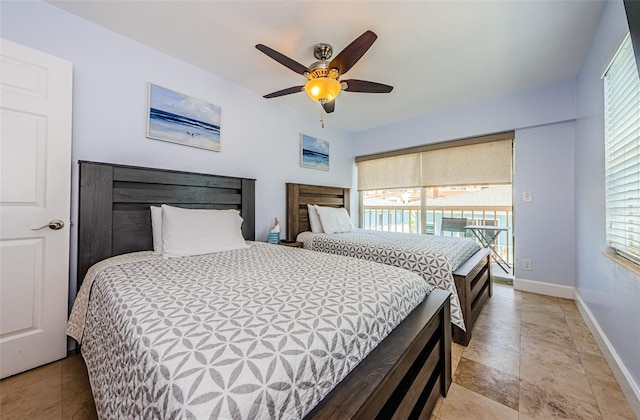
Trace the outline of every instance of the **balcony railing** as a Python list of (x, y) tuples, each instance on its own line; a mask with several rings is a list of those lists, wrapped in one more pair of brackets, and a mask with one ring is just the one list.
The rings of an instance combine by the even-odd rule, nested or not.
[[(486, 221), (498, 220), (497, 226), (513, 227), (513, 216), (512, 207), (497, 206), (491, 207), (455, 207), (457, 208), (427, 206), (426, 217), (426, 225), (423, 230), (420, 206), (402, 205), (380, 205), (370, 206), (362, 205), (361, 227), (366, 229), (395, 232), (437, 234), (441, 234), (440, 229), (442, 217), (454, 217), (467, 218), (470, 224), (484, 225)], [(501, 257), (513, 267), (513, 245), (512, 230), (498, 236), (495, 248)], [(443, 233), (448, 236), (448, 232)]]

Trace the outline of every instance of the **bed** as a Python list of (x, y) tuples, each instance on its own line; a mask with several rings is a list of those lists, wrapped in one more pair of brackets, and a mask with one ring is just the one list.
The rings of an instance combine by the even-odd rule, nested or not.
[[(81, 314), (80, 321), (73, 313), (68, 328), (81, 342), (81, 352), (86, 362), (97, 407), (103, 417), (188, 418), (230, 417), (235, 418), (375, 418), (427, 418), (440, 394), (445, 396), (451, 382), (449, 293), (433, 289), (426, 297), (420, 277), (385, 265), (252, 241), (246, 249), (180, 258), (167, 259), (153, 254), (149, 206), (164, 203), (185, 208), (238, 209), (244, 221), (242, 232), (247, 240), (254, 240), (254, 180), (81, 161), (78, 238), (78, 279), (85, 279), (72, 310)], [(350, 320), (346, 313), (331, 313), (335, 308), (312, 293), (328, 294), (333, 289), (333, 299), (348, 299), (371, 287), (357, 282), (364, 278), (377, 282), (376, 290), (386, 284), (403, 294), (420, 296), (417, 303), (395, 309), (389, 306), (381, 313), (347, 310), (360, 318)], [(298, 306), (320, 306), (325, 312), (315, 318), (305, 318), (293, 304), (294, 295), (279, 296), (284, 291), (293, 293), (294, 289), (308, 294)], [(373, 304), (351, 302), (347, 307), (370, 306), (378, 311), (385, 301), (403, 304), (407, 297), (392, 295), (387, 298), (372, 295), (365, 299)], [(358, 326), (373, 318), (388, 319), (368, 333), (347, 326)], [(336, 295), (335, 284), (322, 290), (318, 277), (338, 279), (344, 290)], [(333, 346), (356, 337), (364, 339), (342, 349)], [(313, 324), (310, 335), (299, 335), (301, 324)], [(313, 339), (333, 352), (310, 349)], [(263, 339), (271, 354), (256, 351)], [(247, 315), (261, 306), (274, 310)], [(259, 328), (269, 319), (278, 328)], [(327, 370), (333, 374), (328, 380), (318, 375)], [(320, 337), (333, 327), (332, 338)], [(248, 399), (254, 403), (248, 408), (240, 402)], [(403, 311), (409, 314), (403, 319), (397, 318)], [(255, 380), (246, 383), (247, 374)], [(331, 272), (321, 271), (329, 265)], [(321, 384), (313, 389), (309, 383)], [(357, 353), (365, 358), (358, 362)], [(257, 297), (249, 292), (263, 293)]]
[[(416, 251), (421, 245), (414, 242), (419, 241), (432, 250), (434, 246), (450, 246), (452, 241), (460, 241), (456, 238), (445, 238), (428, 235), (417, 235), (376, 232), (360, 230), (352, 233), (342, 234), (309, 234), (310, 228), (307, 204), (334, 207), (344, 207), (348, 212), (350, 204), (350, 190), (346, 188), (287, 183), (287, 240), (303, 241), (305, 248), (326, 252), (379, 261), (409, 269), (421, 275), (433, 286), (451, 291), (452, 337), (454, 342), (467, 346), (471, 338), (474, 324), (485, 302), (492, 294), (490, 251), (482, 247), (473, 253), (467, 252), (463, 259), (459, 254), (455, 267), (442, 270), (451, 260), (450, 256), (439, 251)], [(402, 246), (403, 237), (412, 242)], [(449, 244), (440, 244), (443, 240)]]

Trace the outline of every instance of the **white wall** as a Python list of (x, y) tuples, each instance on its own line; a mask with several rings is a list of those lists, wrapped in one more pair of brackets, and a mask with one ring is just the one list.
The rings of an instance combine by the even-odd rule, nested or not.
[[(574, 250), (574, 213), (573, 202), (574, 180), (573, 176), (574, 158), (575, 81), (569, 81), (505, 97), (501, 97), (433, 113), (355, 134), (353, 148), (355, 156), (503, 131), (515, 130), (514, 153), (514, 224), (516, 267), (515, 278), (548, 284), (548, 290), (562, 289), (566, 286), (573, 287), (575, 283)], [(533, 271), (523, 271), (519, 263), (522, 258), (532, 259)], [(533, 203), (523, 203), (521, 199), (523, 191), (533, 192)], [(490, 165), (490, 162), (477, 162), (481, 165)]]
[(637, 399), (640, 399), (640, 278), (620, 265), (601, 255), (606, 249), (605, 221), (604, 118), (603, 83), (601, 76), (627, 30), (627, 23), (622, 1), (606, 2), (602, 16), (578, 77), (577, 88), (577, 103), (578, 117), (576, 125), (576, 249), (577, 293), (585, 304), (590, 315), (601, 331), (623, 373), (631, 383)]
[[(285, 107), (209, 73), (130, 40), (40, 1), (1, 1), (1, 37), (71, 61), (74, 66), (72, 171), (72, 223), (77, 221), (77, 160), (87, 160), (256, 178), (256, 239), (264, 240), (274, 217), (279, 217), (285, 228), (285, 182), (294, 182), (341, 186), (349, 186), (352, 181), (353, 164), (350, 133), (329, 127), (322, 129), (317, 119)], [(148, 81), (207, 101), (222, 107), (221, 153), (146, 138), (147, 88)], [(330, 141), (330, 171), (325, 172), (299, 167), (299, 137), (301, 132)], [(71, 295), (71, 302), (75, 295), (76, 231), (72, 228)]]

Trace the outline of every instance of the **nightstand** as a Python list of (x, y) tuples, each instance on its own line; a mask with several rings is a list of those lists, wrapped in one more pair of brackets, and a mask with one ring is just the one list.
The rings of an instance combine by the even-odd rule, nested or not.
[(280, 245), (297, 248), (303, 248), (303, 242), (283, 242), (282, 239), (279, 243), (279, 245)]

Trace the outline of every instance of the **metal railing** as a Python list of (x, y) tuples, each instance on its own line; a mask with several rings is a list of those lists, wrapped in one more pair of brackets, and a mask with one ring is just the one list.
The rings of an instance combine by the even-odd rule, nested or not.
[[(486, 221), (498, 220), (497, 226), (513, 227), (513, 216), (512, 207), (497, 206), (489, 207), (437, 207), (427, 206), (425, 219), (427, 224), (422, 228), (421, 209), (419, 205), (379, 205), (371, 206), (363, 205), (360, 221), (363, 229), (421, 234), (441, 234), (440, 229), (442, 217), (457, 217), (469, 219), (469, 224), (484, 225)], [(513, 242), (512, 231), (499, 235), (495, 248), (501, 257), (513, 267)], [(448, 236), (449, 232), (444, 232)]]

